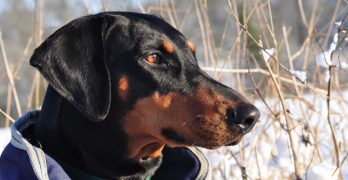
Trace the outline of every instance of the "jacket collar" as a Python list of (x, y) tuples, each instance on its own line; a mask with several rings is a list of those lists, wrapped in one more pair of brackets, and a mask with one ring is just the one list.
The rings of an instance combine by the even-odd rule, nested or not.
[(35, 110), (33, 111), (28, 112), (18, 119), (11, 127), (11, 134), (12, 138), (10, 143), (15, 147), (26, 151), (28, 155), (34, 172), (38, 179), (48, 180), (47, 166), (46, 161), (46, 156), (44, 152), (39, 148), (34, 146), (26, 139), (22, 136), (23, 131), (29, 129), (29, 127), (34, 125), (37, 118), (38, 118), (39, 114), (40, 111)]

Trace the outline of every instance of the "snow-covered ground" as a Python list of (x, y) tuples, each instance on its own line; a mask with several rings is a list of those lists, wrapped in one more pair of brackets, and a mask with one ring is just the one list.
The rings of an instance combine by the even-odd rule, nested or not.
[[(289, 141), (289, 137), (285, 129), (285, 120), (281, 118), (279, 122), (269, 116), (269, 112), (263, 102), (257, 100), (256, 105), (262, 112), (261, 120), (252, 132), (246, 136), (242, 142), (237, 146), (219, 149), (212, 151), (205, 150), (212, 164), (215, 178), (220, 179), (224, 177), (228, 179), (232, 177), (236, 179), (241, 179), (242, 175), (240, 166), (245, 168), (247, 176), (251, 179), (282, 179), (293, 175), (294, 169), (292, 154)], [(298, 165), (299, 173), (303, 179), (315, 180), (328, 179), (337, 179), (338, 171), (336, 171), (334, 147), (330, 129), (327, 119), (327, 106), (325, 97), (318, 98), (311, 95), (304, 96), (308, 103), (314, 103), (306, 105), (297, 100), (290, 99), (285, 100), (293, 120), (293, 136)], [(348, 91), (344, 92), (341, 100), (332, 100), (331, 107), (332, 120), (340, 149), (341, 162), (348, 152), (347, 137), (348, 139), (348, 110)], [(341, 168), (344, 177), (348, 180), (348, 167), (347, 162), (344, 162)], [(266, 102), (273, 108), (279, 106), (279, 102), (275, 99), (266, 99)], [(308, 124), (306, 127), (302, 124)]]

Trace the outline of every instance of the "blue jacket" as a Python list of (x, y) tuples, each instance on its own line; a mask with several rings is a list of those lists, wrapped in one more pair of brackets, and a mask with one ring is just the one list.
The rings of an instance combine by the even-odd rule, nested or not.
[[(65, 165), (60, 164), (44, 152), (40, 148), (33, 145), (29, 142), (31, 137), (35, 137), (34, 130), (35, 120), (38, 118), (40, 111), (32, 111), (27, 113), (17, 120), (11, 127), (11, 142), (6, 147), (0, 157), (0, 180), (32, 180), (36, 179), (43, 180), (64, 180), (73, 178), (74, 179), (102, 179), (83, 173), (83, 172)], [(157, 170), (155, 175), (150, 179), (210, 179), (210, 168), (207, 160), (201, 152), (196, 148), (166, 148), (163, 152), (163, 161), (161, 167)]]

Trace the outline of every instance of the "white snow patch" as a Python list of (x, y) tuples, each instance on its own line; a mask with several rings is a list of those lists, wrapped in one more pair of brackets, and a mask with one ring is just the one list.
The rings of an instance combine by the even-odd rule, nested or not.
[(275, 48), (269, 48), (271, 49), (267, 49), (263, 50), (262, 48), (261, 52), (262, 56), (264, 60), (264, 61), (268, 62), (273, 54), (274, 54), (275, 50)]
[(343, 69), (348, 69), (348, 63), (344, 62), (341, 62), (340, 64), (340, 68)]
[(330, 73), (328, 69), (324, 72), (324, 81), (327, 82), (328, 82), (330, 77)]
[(331, 64), (332, 66), (331, 56), (332, 52), (330, 51), (325, 51), (321, 53), (316, 56), (316, 61), (317, 65), (322, 66), (320, 67), (328, 68)]
[(11, 128), (0, 128), (0, 155), (6, 146), (10, 141), (11, 136), (10, 129)]
[(336, 28), (340, 27), (342, 25), (342, 21), (337, 21), (336, 23), (335, 21)]
[(314, 165), (312, 164), (308, 171), (307, 175), (307, 179), (310, 180), (323, 180), (334, 179), (338, 179), (337, 173), (333, 174), (336, 168), (335, 167), (335, 166), (326, 162), (321, 162), (323, 163), (314, 164)]
[(306, 82), (307, 78), (307, 73), (305, 71), (291, 70), (291, 73), (303, 82)]
[[(343, 57), (340, 57), (340, 50), (341, 50), (343, 45), (346, 44), (343, 42), (342, 44), (342, 41), (348, 41), (348, 39), (346, 34), (347, 33), (342, 31), (340, 32), (337, 31), (334, 35), (332, 41), (328, 50), (327, 51), (323, 50), (321, 51), (324, 51), (316, 55), (315, 60), (317, 64), (318, 65), (325, 68), (329, 68), (329, 66), (334, 66), (338, 67), (342, 69), (348, 69), (348, 63), (346, 62), (341, 62), (342, 58)], [(340, 21), (335, 23), (337, 29), (338, 28), (341, 26), (342, 22)], [(339, 33), (343, 34), (344, 37), (340, 37), (341, 35)], [(336, 53), (336, 51), (339, 51), (339, 52)], [(344, 59), (346, 60), (346, 58), (343, 58)], [(328, 79), (328, 77), (325, 78)], [(327, 72), (326, 75), (327, 77)]]

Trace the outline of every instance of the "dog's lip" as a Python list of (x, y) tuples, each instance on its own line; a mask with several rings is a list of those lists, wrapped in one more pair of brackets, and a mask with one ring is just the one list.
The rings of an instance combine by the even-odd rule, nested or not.
[(242, 140), (243, 136), (240, 137), (230, 143), (224, 146), (235, 146), (236, 145)]
[(187, 144), (182, 144), (178, 143), (173, 140), (169, 139), (165, 137), (159, 137), (154, 136), (153, 138), (154, 140), (148, 143), (143, 145), (137, 152), (130, 156), (131, 159), (140, 160), (138, 159), (156, 158), (160, 156), (164, 147), (167, 146), (171, 148), (179, 147), (188, 146)]
[(192, 146), (190, 145), (195, 143), (180, 143), (172, 139), (165, 137), (164, 138), (162, 141), (165, 142), (165, 145), (171, 148), (179, 147)]
[(232, 139), (225, 141), (225, 142), (218, 145), (214, 145), (210, 146), (209, 144), (200, 144), (200, 143), (188, 138), (185, 138), (185, 142), (179, 142), (174, 139), (170, 137), (164, 137), (164, 139), (161, 139), (163, 143), (164, 141), (166, 145), (167, 146), (172, 148), (174, 147), (193, 146), (197, 146), (210, 149), (216, 149), (225, 146), (234, 146), (240, 143), (243, 138), (245, 134), (249, 133), (251, 131), (243, 131), (243, 129), (238, 127), (239, 133)]
[(170, 128), (164, 128), (163, 130), (162, 128), (161, 134), (170, 145), (172, 143), (170, 142), (175, 142), (175, 144), (187, 144), (187, 141), (185, 137), (181, 134), (177, 132), (177, 131)]
[(244, 136), (250, 132), (251, 132), (252, 128), (251, 128), (244, 130), (243, 127), (239, 127), (241, 131), (241, 135), (240, 136), (236, 138), (231, 142), (224, 146), (232, 146), (236, 145), (240, 143)]

